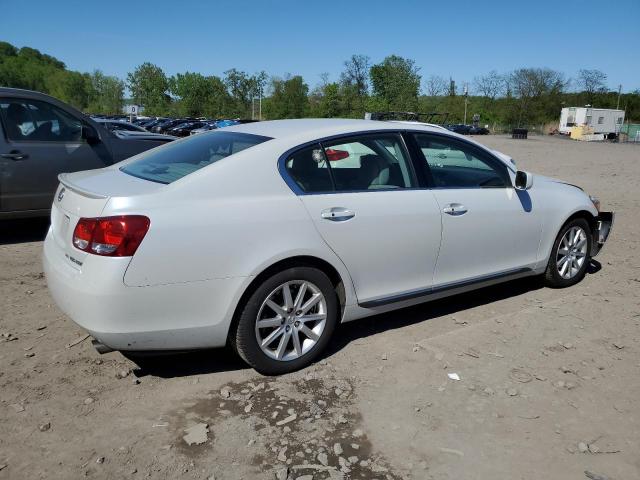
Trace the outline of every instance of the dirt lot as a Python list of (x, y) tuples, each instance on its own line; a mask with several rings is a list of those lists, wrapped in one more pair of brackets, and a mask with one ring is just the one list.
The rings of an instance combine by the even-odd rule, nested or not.
[[(564, 291), (541, 288), (538, 281), (519, 281), (341, 326), (323, 360), (302, 372), (278, 378), (260, 377), (225, 350), (147, 360), (138, 366), (116, 353), (98, 356), (87, 339), (74, 345), (84, 334), (52, 304), (42, 272), (40, 256), (46, 223), (37, 221), (0, 223), (0, 479), (72, 478), (297, 479), (594, 479), (640, 479), (640, 192), (640, 147), (629, 145), (577, 143), (566, 139), (535, 137), (525, 141), (483, 136), (480, 141), (514, 156), (521, 168), (565, 179), (600, 197), (604, 208), (618, 212), (612, 237), (583, 283)], [(458, 373), (460, 381), (451, 380), (447, 373)]]

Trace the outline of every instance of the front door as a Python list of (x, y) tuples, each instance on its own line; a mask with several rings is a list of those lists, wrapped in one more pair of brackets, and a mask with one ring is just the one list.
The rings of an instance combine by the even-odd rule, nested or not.
[(400, 135), (393, 133), (380, 133), (350, 137), (311, 146), (292, 155), (286, 162), (286, 168), (300, 191), (300, 198), (324, 240), (345, 264), (351, 275), (360, 304), (371, 302), (430, 288), (440, 243), (441, 215), (432, 191), (417, 188), (416, 178)]
[(14, 98), (0, 99), (0, 114), (5, 135), (4, 142), (0, 142), (0, 193), (2, 197), (0, 201), (0, 210), (6, 212), (50, 209), (54, 193), (58, 184), (57, 176), (61, 173), (105, 167), (109, 158), (104, 144), (89, 145), (82, 138), (82, 121), (61, 109), (44, 101)]
[(433, 186), (433, 193), (442, 212), (442, 243), (434, 277), (434, 287), (443, 286), (490, 276), (530, 269), (536, 265), (542, 227), (541, 216), (526, 191), (518, 191), (513, 188), (507, 166), (479, 147), (463, 140), (432, 134), (415, 134), (426, 172)]

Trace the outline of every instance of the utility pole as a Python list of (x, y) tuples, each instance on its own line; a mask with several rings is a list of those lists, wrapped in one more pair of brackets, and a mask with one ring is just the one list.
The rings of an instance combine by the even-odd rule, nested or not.
[(467, 115), (468, 95), (468, 85), (466, 82), (464, 85), (464, 120), (463, 122), (465, 126), (467, 123)]
[(621, 93), (622, 85), (620, 84), (619, 86), (617, 102), (616, 110), (619, 110), (619, 108)]

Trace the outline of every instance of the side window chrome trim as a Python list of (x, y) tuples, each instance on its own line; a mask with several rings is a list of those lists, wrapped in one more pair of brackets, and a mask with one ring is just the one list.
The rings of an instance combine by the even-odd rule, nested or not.
[[(432, 190), (443, 189), (425, 184), (420, 186), (421, 180), (415, 171), (415, 162), (421, 159), (414, 158), (404, 139), (404, 134), (425, 134), (458, 141), (473, 148), (481, 151), (497, 164), (505, 167), (506, 176), (509, 177), (507, 170), (515, 171), (504, 162), (498, 158), (486, 147), (474, 144), (443, 132), (408, 129), (375, 129), (334, 135), (320, 138), (300, 144), (287, 150), (278, 158), (277, 163), (278, 170), (283, 180), (297, 196), (312, 195), (322, 195), (352, 193), (366, 193), (397, 191)], [(362, 135), (377, 134), (380, 133), (401, 135), (403, 148), (410, 158), (408, 159), (418, 185), (414, 187), (393, 189), (352, 190), (346, 191), (308, 192), (303, 191), (289, 174), (286, 169), (286, 160), (297, 152), (312, 145)], [(460, 187), (467, 189), (471, 188), (481, 190), (491, 188), (513, 188), (509, 181), (508, 185), (496, 187)]]

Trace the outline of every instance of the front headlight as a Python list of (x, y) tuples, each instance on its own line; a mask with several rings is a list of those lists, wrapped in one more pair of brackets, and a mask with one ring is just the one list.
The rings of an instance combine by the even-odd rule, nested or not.
[(597, 197), (590, 195), (589, 194), (589, 198), (598, 212), (600, 212), (600, 201)]

